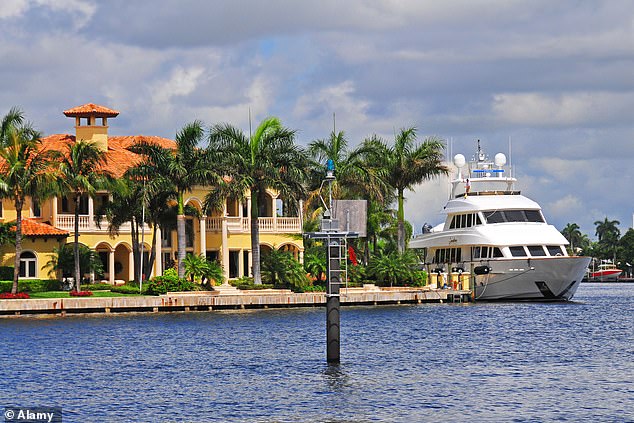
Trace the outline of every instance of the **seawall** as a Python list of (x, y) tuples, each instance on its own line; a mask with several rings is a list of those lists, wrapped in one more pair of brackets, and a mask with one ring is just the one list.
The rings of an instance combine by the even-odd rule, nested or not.
[[(186, 311), (207, 311), (229, 309), (269, 308), (325, 306), (326, 298), (324, 292), (294, 293), (289, 290), (263, 290), (243, 291), (228, 290), (173, 293), (157, 296), (52, 298), (48, 299), (0, 300), (0, 317), (42, 314), (60, 315), (88, 313), (161, 312)], [(360, 288), (342, 289), (340, 299), (343, 306), (350, 305), (414, 304), (436, 302), (461, 302), (470, 300), (471, 291), (441, 290), (434, 290), (419, 288), (379, 288), (371, 285)]]

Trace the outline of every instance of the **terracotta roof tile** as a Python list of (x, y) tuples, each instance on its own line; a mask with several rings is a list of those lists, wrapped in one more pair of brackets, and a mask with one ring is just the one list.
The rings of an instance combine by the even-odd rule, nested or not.
[(83, 105), (72, 108), (64, 111), (64, 115), (71, 117), (86, 117), (91, 115), (95, 115), (109, 117), (114, 117), (118, 116), (119, 112), (101, 105), (97, 105), (93, 103), (88, 103)]
[[(118, 178), (122, 177), (126, 170), (138, 164), (141, 160), (141, 156), (130, 151), (127, 148), (138, 142), (143, 141), (158, 145), (164, 148), (176, 148), (176, 143), (172, 140), (156, 136), (148, 136), (139, 135), (135, 136), (108, 136), (108, 143), (107, 162), (104, 168), (111, 173), (114, 177)], [(42, 138), (42, 148), (46, 150), (53, 150), (65, 152), (67, 143), (75, 141), (75, 136), (66, 134), (56, 134)]]
[[(66, 237), (69, 236), (69, 232), (55, 227), (49, 224), (41, 222), (35, 219), (26, 218), (22, 220), (22, 232), (23, 236), (38, 237), (42, 236), (43, 237), (57, 237), (62, 236)], [(14, 226), (11, 230), (15, 230)]]

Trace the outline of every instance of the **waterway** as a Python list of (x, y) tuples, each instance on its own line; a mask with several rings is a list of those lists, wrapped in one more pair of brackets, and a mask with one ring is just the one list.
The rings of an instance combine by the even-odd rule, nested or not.
[(64, 422), (208, 422), (212, 421), (279, 422), (542, 421), (634, 421), (634, 284), (582, 284), (572, 303), (517, 303), (429, 304), (406, 306), (351, 307), (341, 309), (342, 363), (334, 367), (325, 363), (325, 309), (319, 308), (36, 318), (0, 319), (0, 356), (1, 360), (0, 409), (5, 406), (62, 406)]

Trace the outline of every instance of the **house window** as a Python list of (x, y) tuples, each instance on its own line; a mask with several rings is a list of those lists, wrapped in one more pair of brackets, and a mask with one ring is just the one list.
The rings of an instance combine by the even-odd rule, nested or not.
[(87, 215), (88, 213), (88, 196), (82, 196), (80, 197), (79, 210), (79, 214), (83, 215)]
[(218, 262), (219, 260), (219, 252), (216, 250), (210, 250), (206, 251), (206, 260), (209, 262)]
[(67, 197), (63, 197), (61, 203), (62, 213), (68, 213), (70, 212), (69, 207), (69, 202)]
[(250, 275), (249, 260), (249, 251), (247, 250), (243, 250), (243, 263), (244, 275), (242, 276), (248, 276)]
[(34, 253), (29, 251), (25, 251), (20, 256), (20, 260), (19, 277), (24, 278), (36, 278), (36, 257)]
[(238, 269), (239, 263), (239, 255), (240, 251), (230, 251), (229, 254), (229, 277), (232, 278), (238, 278), (239, 276), (238, 271), (240, 270)]
[(41, 218), (41, 209), (39, 203), (36, 199), (33, 199), (32, 202), (32, 209), (33, 217), (39, 218), (40, 216)]

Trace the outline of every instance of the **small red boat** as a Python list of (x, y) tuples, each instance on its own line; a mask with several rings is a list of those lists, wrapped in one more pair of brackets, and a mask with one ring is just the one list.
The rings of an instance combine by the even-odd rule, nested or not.
[(609, 263), (599, 265), (598, 270), (589, 273), (589, 280), (602, 282), (607, 281), (616, 281), (621, 274), (622, 270), (618, 268), (613, 264)]

